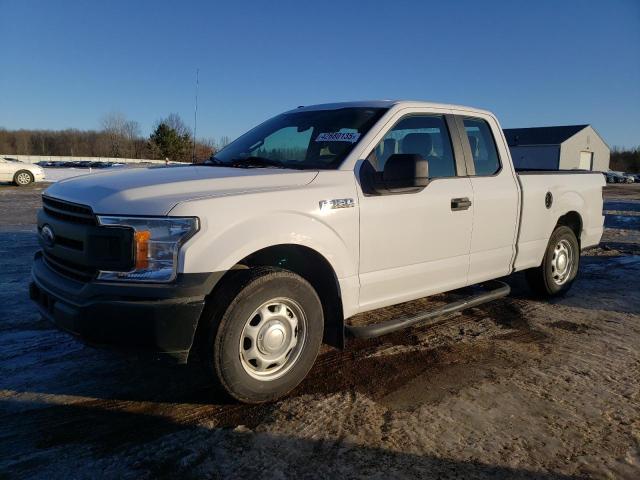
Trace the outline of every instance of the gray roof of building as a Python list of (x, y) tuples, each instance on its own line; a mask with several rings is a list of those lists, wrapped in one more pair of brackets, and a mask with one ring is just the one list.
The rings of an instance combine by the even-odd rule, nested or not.
[(559, 145), (580, 131), (590, 125), (569, 125), (567, 126), (555, 126), (545, 127), (523, 128), (505, 129), (503, 130), (509, 146), (549, 145)]

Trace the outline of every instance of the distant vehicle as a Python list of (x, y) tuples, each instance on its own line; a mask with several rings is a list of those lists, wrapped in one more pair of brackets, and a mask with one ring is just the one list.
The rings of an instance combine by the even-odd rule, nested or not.
[(622, 178), (622, 182), (620, 183), (633, 183), (635, 182), (635, 178), (633, 175), (625, 173), (626, 172), (620, 172)]
[(612, 171), (608, 171), (610, 172), (606, 172), (607, 180), (608, 183), (634, 183), (635, 179), (632, 175), (625, 174), (624, 172)]
[(565, 294), (579, 273), (581, 249), (598, 244), (603, 232), (603, 177), (599, 172), (516, 171), (498, 121), (489, 111), (420, 102), (378, 101), (301, 107), (272, 118), (225, 147), (205, 164), (170, 168), (130, 168), (103, 175), (85, 175), (54, 184), (44, 192), (38, 218), (40, 251), (35, 254), (30, 294), (43, 316), (92, 343), (123, 345), (161, 352), (181, 363), (197, 350), (215, 380), (235, 399), (252, 403), (276, 400), (297, 386), (311, 368), (323, 340), (342, 347), (345, 333), (358, 338), (377, 337), (437, 316), (467, 309), (509, 294), (509, 285), (495, 282), (455, 302), (412, 317), (403, 317), (367, 325), (353, 325), (345, 321), (356, 314), (495, 279), (523, 270), (536, 293), (550, 297)]
[(24, 163), (16, 159), (0, 157), (0, 182), (11, 182), (18, 186), (25, 186), (37, 181), (43, 181), (45, 178), (44, 170), (38, 165)]

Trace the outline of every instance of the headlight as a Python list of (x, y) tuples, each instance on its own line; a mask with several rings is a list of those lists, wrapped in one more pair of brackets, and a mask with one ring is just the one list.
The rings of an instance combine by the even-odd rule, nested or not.
[(169, 282), (176, 278), (178, 252), (180, 248), (199, 228), (198, 218), (192, 217), (169, 217), (147, 218), (104, 216), (98, 216), (99, 224), (105, 226), (130, 227), (133, 231), (133, 244), (135, 267), (128, 272), (100, 271), (98, 276), (99, 280), (120, 281), (155, 282)]

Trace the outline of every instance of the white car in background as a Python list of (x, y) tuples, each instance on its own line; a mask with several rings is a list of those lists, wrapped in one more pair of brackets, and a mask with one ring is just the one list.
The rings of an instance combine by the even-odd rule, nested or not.
[(0, 157), (0, 182), (11, 182), (18, 186), (25, 186), (38, 181), (43, 181), (45, 177), (44, 171), (40, 166), (24, 163), (18, 160), (4, 157)]

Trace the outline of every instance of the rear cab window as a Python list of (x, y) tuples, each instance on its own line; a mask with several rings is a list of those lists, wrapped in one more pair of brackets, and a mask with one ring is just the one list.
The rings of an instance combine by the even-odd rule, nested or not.
[(469, 117), (465, 117), (463, 120), (464, 127), (466, 132), (473, 161), (476, 176), (490, 176), (496, 174), (501, 168), (500, 162), (495, 141), (489, 125), (484, 119)]

